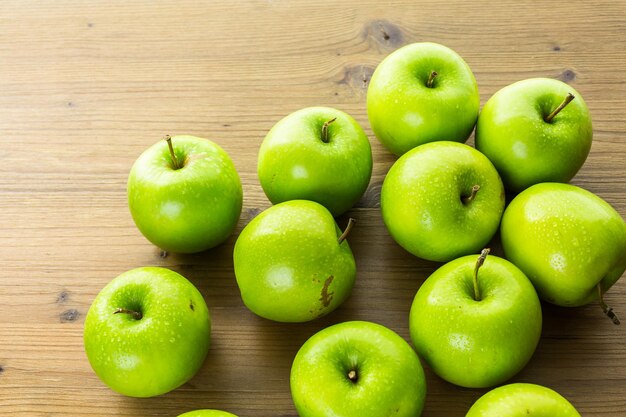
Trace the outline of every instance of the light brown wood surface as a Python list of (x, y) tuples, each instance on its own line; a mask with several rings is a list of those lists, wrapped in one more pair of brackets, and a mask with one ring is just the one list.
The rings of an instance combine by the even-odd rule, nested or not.
[[(368, 81), (376, 65), (395, 48), (416, 41), (435, 41), (451, 47), (464, 57), (476, 75), (483, 103), (500, 88), (520, 79), (543, 76), (562, 79), (575, 87), (585, 99), (593, 117), (594, 141), (587, 163), (572, 182), (600, 195), (626, 217), (626, 1), (479, 2), (369, 1), (51, 1), (2, 1), (0, 7), (0, 416), (173, 416), (195, 408), (220, 408), (244, 417), (297, 415), (289, 393), (289, 369), (297, 349), (313, 333), (336, 322), (363, 318), (386, 325), (408, 340), (408, 312), (414, 294), (426, 277), (439, 265), (410, 256), (389, 238), (376, 205), (381, 182), (395, 158), (374, 138), (367, 119), (365, 101)], [(314, 105), (334, 106), (352, 114), (367, 131), (374, 153), (374, 172), (368, 194), (350, 214), (359, 221), (349, 238), (358, 266), (357, 282), (350, 299), (333, 314), (311, 323), (292, 325), (274, 323), (254, 316), (242, 304), (233, 274), (232, 249), (238, 232), (255, 213), (269, 206), (256, 176), (257, 150), (265, 134), (277, 120), (296, 109)], [(114, 277), (130, 268), (149, 265), (167, 266), (187, 276), (203, 293), (213, 316), (213, 341), (207, 361), (194, 379), (171, 393), (152, 399), (128, 399), (109, 390), (92, 372), (83, 350), (82, 331), (85, 314), (98, 291)], [(166, 134), (188, 133), (217, 141), (232, 157), (244, 184), (244, 207), (237, 231), (223, 246), (198, 255), (160, 257), (160, 251), (145, 240), (134, 226), (126, 204), (126, 178), (136, 156)], [(574, 310), (544, 305), (544, 333), (532, 361), (514, 380), (548, 385), (568, 397), (584, 416), (626, 416), (626, 327), (612, 325), (595, 304)], [(427, 369), (428, 393), (424, 417), (462, 417), (484, 390), (462, 389), (444, 382)], [(626, 280), (621, 279), (605, 298), (626, 320)]]

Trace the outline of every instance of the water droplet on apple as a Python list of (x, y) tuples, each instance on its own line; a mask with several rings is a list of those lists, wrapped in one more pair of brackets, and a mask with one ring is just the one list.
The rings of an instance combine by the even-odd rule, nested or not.
[(556, 253), (551, 255), (550, 260), (550, 264), (553, 269), (560, 272), (564, 272), (567, 266), (567, 261), (563, 254), (559, 253)]

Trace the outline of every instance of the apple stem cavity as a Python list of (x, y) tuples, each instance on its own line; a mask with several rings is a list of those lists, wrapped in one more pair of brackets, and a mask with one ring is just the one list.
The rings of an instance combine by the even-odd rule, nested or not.
[(338, 244), (342, 244), (342, 243), (347, 237), (356, 222), (357, 221), (353, 218), (349, 218), (348, 224), (343, 232), (339, 237), (338, 240)]
[(174, 169), (177, 170), (181, 168), (176, 157), (173, 147), (171, 138), (170, 134), (165, 136), (165, 141), (167, 142)]
[(474, 299), (476, 301), (481, 301), (481, 296), (479, 288), (478, 279), (478, 272), (480, 268), (484, 263), (485, 260), (490, 252), (490, 248), (486, 248), (481, 251), (481, 253), (476, 262), (473, 275)]
[(436, 71), (432, 71), (430, 74), (428, 79), (426, 85), (428, 88), (433, 88), (434, 82), (438, 74)]
[(464, 205), (466, 205), (473, 201), (477, 193), (480, 189), (480, 185), (477, 184), (473, 186), (472, 187), (470, 194), (471, 195), (465, 196), (464, 195), (461, 199)]
[(117, 308), (114, 312), (113, 314), (121, 314), (119, 313), (131, 315), (133, 319), (137, 320), (141, 320), (143, 316), (141, 312), (136, 311), (123, 308)]
[(613, 324), (618, 325), (620, 324), (620, 320), (614, 312), (612, 308), (607, 305), (603, 298), (603, 294), (602, 289), (600, 284), (597, 285), (597, 286), (600, 305), (605, 315), (611, 319), (613, 323)]
[(356, 383), (358, 380), (358, 375), (356, 371), (357, 370), (350, 370), (347, 375), (348, 379), (353, 383)]
[(329, 125), (336, 121), (336, 117), (332, 119), (325, 122), (322, 127), (321, 132), (321, 140), (325, 143), (329, 143), (328, 132)]
[(573, 94), (569, 93), (568, 94), (561, 104), (555, 109), (547, 116), (544, 119), (545, 122), (550, 123), (552, 122), (553, 118), (571, 102), (575, 97)]

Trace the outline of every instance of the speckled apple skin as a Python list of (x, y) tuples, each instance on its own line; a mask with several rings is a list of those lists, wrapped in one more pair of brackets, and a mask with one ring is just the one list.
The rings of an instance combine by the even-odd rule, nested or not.
[(411, 339), (419, 355), (437, 375), (454, 384), (470, 388), (482, 388), (501, 384), (516, 374), (528, 363), (536, 348), (541, 334), (542, 322), (541, 306), (535, 290), (525, 275), (509, 261), (492, 255), (488, 255), (478, 274), (478, 280), (481, 298), (478, 302), (474, 298), (473, 273), (478, 255), (469, 255), (450, 262), (437, 269), (420, 287), (412, 303), (409, 322)]
[(184, 167), (175, 170), (166, 140), (160, 141), (149, 148), (136, 160), (129, 174), (127, 189), (130, 212), (137, 227), (148, 240), (163, 250), (181, 253), (195, 253), (214, 247), (228, 238), (235, 228), (241, 212), (243, 195), (241, 183), (232, 161), (225, 151), (215, 143), (209, 140), (187, 135), (178, 135), (171, 138), (173, 147), (179, 163), (184, 163)]
[[(211, 320), (207, 306), (201, 294), (189, 281), (179, 274), (166, 268), (154, 267), (143, 267), (130, 270), (120, 275), (103, 288), (94, 300), (87, 314), (84, 327), (84, 345), (89, 362), (99, 378), (112, 389), (124, 395), (135, 397), (152, 397), (171, 391), (188, 381), (200, 368), (208, 352), (210, 341)], [(139, 321), (126, 314), (113, 314), (118, 307), (140, 311), (144, 315)]]
[[(275, 124), (266, 136), (259, 150), (258, 163), (258, 174), (260, 183), (266, 195), (273, 204), (300, 199), (316, 201), (324, 206), (335, 216), (341, 215), (353, 206), (361, 197), (367, 188), (371, 177), (373, 161), (369, 140), (360, 125), (347, 113), (333, 108), (325, 107), (309, 107), (297, 111), (285, 117)], [(328, 125), (328, 143), (321, 140), (323, 125), (332, 119), (336, 120)]]
[[(367, 112), (372, 129), (383, 145), (396, 155), (401, 155), (415, 147), (433, 141), (446, 141), (465, 142), (473, 130), (478, 116), (480, 99), (476, 80), (469, 66), (456, 52), (442, 45), (428, 42), (407, 45), (395, 51), (385, 58), (376, 68), (369, 83), (367, 95)], [(427, 87), (428, 78), (433, 71), (438, 72), (432, 88)]]
[[(422, 411), (426, 394), (426, 382), (424, 373), (417, 355), (407, 342), (390, 329), (375, 323), (358, 321), (337, 324), (322, 330), (311, 337), (299, 350), (292, 365), (290, 380), (292, 398), (300, 417), (326, 417), (330, 416), (353, 417), (372, 417), (383, 416), (406, 417), (419, 417)], [(356, 370), (358, 377), (355, 383), (347, 377), (350, 370)]]
[(578, 306), (588, 304), (598, 298), (598, 283), (604, 293), (619, 279), (626, 269), (626, 224), (617, 211), (601, 198), (588, 191), (570, 184), (550, 183), (541, 183), (527, 189), (514, 198), (504, 212), (501, 229), (502, 245), (507, 258), (519, 267), (533, 283), (540, 297), (547, 302), (562, 306)]
[[(453, 142), (433, 142), (418, 147), (406, 153), (396, 161), (387, 174), (381, 190), (381, 209), (384, 222), (394, 240), (413, 255), (432, 261), (445, 262), (467, 254), (479, 252), (492, 238), (497, 231), (504, 208), (505, 200), (504, 187), (496, 170), (486, 157), (469, 146)], [(474, 184), (481, 187), (474, 200), (467, 204), (462, 203), (462, 197), (469, 195)]]
[(580, 417), (579, 413), (569, 401), (552, 389), (535, 384), (523, 383), (515, 383), (496, 388), (485, 394), (477, 400), (467, 413), (465, 417)]
[(338, 238), (342, 233), (330, 212), (320, 204), (304, 200), (294, 200), (275, 205), (258, 215), (243, 229), (236, 242), (233, 255), (235, 276), (245, 305), (255, 314), (268, 319), (283, 322), (304, 322), (326, 315), (341, 305), (351, 292), (356, 277), (356, 263), (347, 241), (338, 244)]
[[(559, 80), (544, 78), (534, 78), (517, 82), (503, 88), (491, 97), (484, 106), (478, 119), (475, 138), (476, 148), (488, 157), (499, 172), (508, 192), (515, 193), (535, 184), (543, 182), (567, 182), (574, 177), (584, 163), (591, 148), (593, 133), (591, 118), (588, 108), (580, 93), (571, 86)], [(564, 101), (569, 92), (576, 97), (548, 123), (544, 119)]]

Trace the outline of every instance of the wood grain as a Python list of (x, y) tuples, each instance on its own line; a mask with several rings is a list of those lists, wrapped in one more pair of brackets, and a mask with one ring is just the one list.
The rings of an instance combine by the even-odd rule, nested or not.
[[(382, 179), (395, 158), (374, 138), (366, 117), (365, 96), (372, 70), (388, 53), (407, 43), (426, 40), (443, 43), (459, 52), (473, 69), (479, 84), (482, 104), (501, 87), (520, 79), (538, 76), (557, 77), (576, 87), (591, 108), (595, 138), (587, 163), (572, 182), (600, 195), (626, 217), (626, 84), (622, 73), (626, 63), (626, 1), (481, 2), (359, 1), (88, 1), (9, 1), (0, 3), (0, 260), (0, 415), (15, 416), (172, 416), (196, 408), (220, 408), (245, 416), (295, 416), (288, 383), (290, 364), (299, 346), (316, 331), (336, 322), (355, 319), (372, 320), (390, 327), (408, 340), (408, 309), (418, 287), (438, 265), (412, 257), (395, 244), (387, 234), (377, 207)], [(310, 105), (330, 105), (348, 112), (366, 129), (374, 152), (374, 173), (368, 193), (349, 214), (359, 220), (349, 240), (358, 262), (357, 284), (348, 302), (330, 316), (308, 324), (284, 325), (257, 318), (242, 305), (234, 278), (231, 257), (236, 233), (221, 247), (198, 255), (164, 257), (139, 234), (128, 212), (125, 193), (128, 172), (137, 155), (166, 134), (190, 133), (217, 141), (231, 155), (244, 184), (244, 208), (237, 233), (254, 214), (269, 206), (256, 177), (256, 152), (266, 132), (278, 119), (295, 110)], [(161, 397), (141, 400), (116, 395), (98, 380), (86, 360), (82, 343), (82, 327), (87, 309), (99, 290), (120, 272), (143, 265), (165, 265), (187, 276), (205, 296), (214, 320), (213, 343), (206, 363), (196, 377), (179, 389)], [(584, 416), (626, 416), (626, 334), (606, 320), (595, 305), (570, 310), (544, 305), (545, 322), (542, 339), (533, 360), (514, 380), (549, 385), (570, 399)], [(428, 395), (424, 416), (461, 417), (484, 390), (462, 389), (443, 382), (427, 369)], [(626, 318), (626, 282), (618, 282), (605, 299)]]

